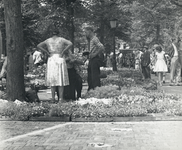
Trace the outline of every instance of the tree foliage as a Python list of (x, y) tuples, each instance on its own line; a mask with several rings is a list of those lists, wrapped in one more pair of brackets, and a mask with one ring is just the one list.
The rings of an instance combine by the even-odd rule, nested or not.
[[(115, 34), (118, 38), (130, 43), (131, 47), (141, 47), (146, 44), (150, 46), (155, 43), (159, 43), (166, 47), (172, 37), (174, 37), (181, 26), (181, 0), (154, 0), (150, 1), (142, 0), (28, 0), (22, 0), (22, 16), (24, 35), (25, 47), (31, 47), (50, 36), (50, 29), (52, 25), (56, 25), (59, 29), (62, 36), (68, 39), (73, 40), (74, 37), (75, 47), (79, 47), (84, 42), (83, 38), (82, 29), (84, 23), (85, 23), (94, 27), (101, 41), (104, 45), (111, 44), (112, 36), (112, 32), (109, 21), (114, 18), (117, 19), (117, 23), (118, 25), (116, 29)], [(1, 9), (3, 9), (3, 5), (1, 0)]]
[(144, 45), (152, 46), (152, 45), (157, 43), (163, 45), (166, 49), (169, 45), (168, 44), (170, 43), (171, 39), (175, 37), (177, 30), (177, 26), (179, 27), (180, 22), (181, 10), (169, 0), (155, 0), (151, 1), (139, 0), (133, 2), (131, 9), (133, 16), (132, 23), (133, 21), (132, 28), (133, 28), (132, 35), (131, 37), (133, 46), (140, 47)]

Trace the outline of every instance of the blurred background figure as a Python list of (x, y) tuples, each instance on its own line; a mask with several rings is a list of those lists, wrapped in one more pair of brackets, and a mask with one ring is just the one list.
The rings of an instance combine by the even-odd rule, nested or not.
[(122, 67), (123, 65), (123, 54), (121, 53), (119, 53), (118, 58), (119, 67)]
[(141, 64), (142, 72), (144, 79), (150, 79), (151, 77), (150, 70), (150, 66), (149, 66), (151, 61), (150, 58), (150, 51), (149, 53), (148, 48), (149, 47), (145, 46), (143, 48), (143, 53), (141, 57)]
[(33, 51), (33, 58), (34, 64), (37, 68), (39, 65), (42, 65), (43, 61), (42, 57), (43, 59), (43, 57), (42, 53), (38, 50), (35, 48), (33, 49), (34, 53)]
[(28, 66), (29, 70), (33, 70), (32, 69), (34, 65), (33, 54), (33, 52), (29, 54), (28, 60), (28, 64), (29, 68)]
[(7, 56), (4, 57), (3, 55), (2, 57), (1, 61), (2, 59), (1, 66), (0, 71), (1, 69), (0, 74), (0, 82), (1, 90), (4, 90), (4, 86), (2, 84), (2, 80), (3, 78), (6, 79), (7, 73)]
[(171, 59), (170, 64), (171, 65), (170, 70), (170, 82), (171, 84), (181, 82), (181, 74), (182, 58), (182, 31), (179, 31), (179, 33), (177, 39), (172, 39), (172, 41), (170, 49), (169, 55)]
[(134, 54), (135, 55), (134, 59), (135, 57), (135, 69), (137, 70), (141, 70), (141, 58), (142, 52), (138, 49), (137, 49)]
[(162, 86), (163, 78), (164, 80), (163, 76), (163, 72), (164, 73), (168, 71), (167, 69), (167, 65), (166, 62), (165, 53), (162, 49), (162, 47), (158, 45), (159, 46), (155, 47), (156, 51), (156, 62), (154, 68), (154, 70), (153, 71), (158, 73), (158, 81), (160, 86)]

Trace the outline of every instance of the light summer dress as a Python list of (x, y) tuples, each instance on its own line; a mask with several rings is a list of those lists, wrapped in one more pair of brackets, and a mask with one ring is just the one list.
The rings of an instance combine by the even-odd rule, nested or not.
[(64, 38), (58, 37), (56, 38), (50, 38), (45, 41), (47, 44), (48, 49), (50, 53), (50, 57), (48, 58), (47, 67), (47, 73), (46, 80), (47, 86), (64, 86), (69, 85), (69, 81), (67, 68), (65, 60), (62, 57), (63, 53), (62, 55), (65, 46), (66, 40)]
[(165, 60), (164, 56), (165, 52), (163, 50), (162, 52), (158, 53), (160, 52), (156, 52), (157, 60), (155, 64), (154, 69), (153, 71), (156, 72), (167, 72), (168, 70)]

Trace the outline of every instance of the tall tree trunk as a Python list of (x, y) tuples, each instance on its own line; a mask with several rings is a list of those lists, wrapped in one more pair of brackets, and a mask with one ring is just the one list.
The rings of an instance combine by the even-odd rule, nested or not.
[(159, 43), (160, 35), (160, 24), (157, 24), (156, 27), (156, 43), (159, 44), (160, 42)]
[(2, 38), (1, 29), (0, 31), (0, 61), (1, 59), (1, 55), (3, 50), (2, 43)]
[(25, 100), (25, 96), (24, 79), (24, 71), (23, 66), (24, 62), (23, 57), (24, 52), (23, 39), (22, 21), (21, 10), (21, 0), (4, 0), (5, 14), (6, 34), (6, 39), (7, 37), (6, 43), (8, 63), (7, 66), (7, 89), (8, 99), (12, 101), (16, 100), (17, 99), (22, 101)]
[(100, 41), (103, 45), (104, 43), (104, 21), (105, 20), (101, 19), (100, 32)]
[(73, 9), (74, 5), (74, 2), (75, 4), (76, 0), (66, 0), (66, 4), (69, 15), (69, 19), (68, 17), (69, 23), (69, 28), (70, 32), (69, 32), (71, 39), (72, 45), (73, 43), (72, 49), (73, 54), (74, 52), (74, 34), (75, 30), (74, 23), (74, 7)]
[(112, 63), (113, 67), (113, 71), (117, 71), (116, 58), (116, 53), (115, 50), (116, 52), (115, 47), (115, 43), (116, 45), (115, 38), (115, 31), (116, 31), (114, 27), (113, 32), (113, 65)]
[(72, 51), (74, 54), (74, 34), (75, 30), (74, 23), (74, 11), (73, 6), (70, 6), (70, 15), (71, 29), (71, 40), (73, 45), (72, 47)]

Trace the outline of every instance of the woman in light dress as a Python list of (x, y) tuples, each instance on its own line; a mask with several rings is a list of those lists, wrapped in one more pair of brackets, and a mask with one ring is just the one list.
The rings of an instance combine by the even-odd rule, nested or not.
[(55, 93), (57, 92), (58, 97), (58, 101), (62, 101), (63, 99), (63, 94), (64, 86), (69, 85), (68, 73), (66, 63), (63, 57), (64, 52), (68, 50), (72, 47), (72, 43), (64, 38), (58, 36), (59, 32), (55, 29), (52, 33), (53, 35), (52, 37), (40, 43), (37, 47), (42, 51), (48, 54), (49, 57), (47, 63), (47, 71), (46, 80), (47, 86), (49, 86), (51, 87), (52, 99), (55, 103)]
[(168, 71), (167, 65), (166, 62), (165, 53), (166, 52), (162, 51), (162, 48), (159, 44), (156, 48), (155, 46), (156, 52), (156, 62), (154, 68), (154, 70), (152, 70), (158, 74), (159, 85), (162, 86), (163, 76), (164, 73)]

